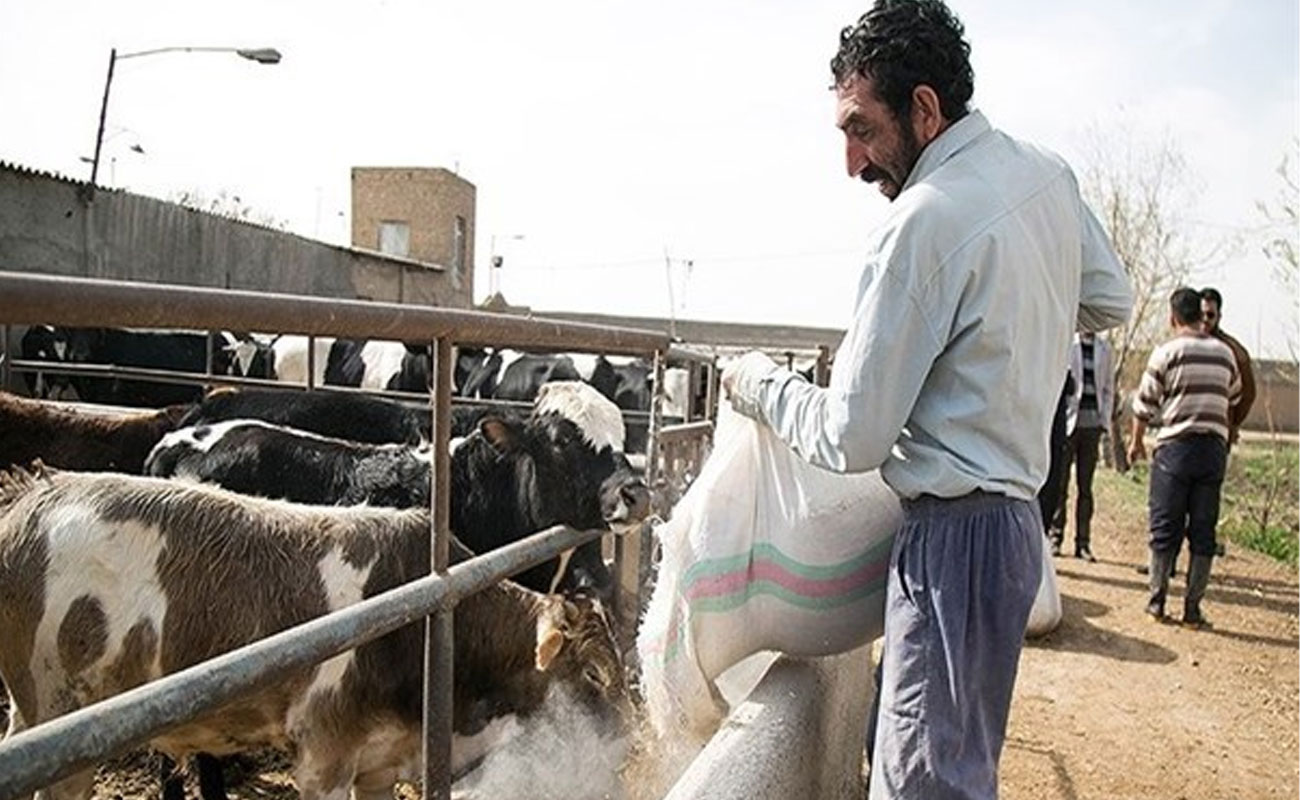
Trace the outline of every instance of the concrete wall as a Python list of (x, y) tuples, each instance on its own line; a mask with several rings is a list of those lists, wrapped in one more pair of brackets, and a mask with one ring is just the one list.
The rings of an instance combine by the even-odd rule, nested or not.
[(362, 250), (334, 246), (276, 230), (121, 191), (99, 190), (87, 201), (85, 184), (0, 163), (0, 270), (250, 290), (349, 299), (366, 299), (468, 308), (473, 301), (468, 287), (455, 286), (441, 267)]
[(1243, 429), (1257, 431), (1274, 431), (1292, 433), (1300, 431), (1300, 389), (1297, 385), (1297, 367), (1294, 362), (1274, 361), (1255, 359), (1253, 365), (1256, 381), (1257, 397), (1243, 425)]
[[(405, 222), (409, 228), (409, 257), (418, 261), (443, 265), (453, 285), (469, 294), (473, 285), (476, 187), (471, 183), (444, 168), (402, 167), (353, 167), (352, 172), (352, 243), (355, 247), (378, 249), (380, 221)], [(455, 223), (457, 216), (466, 221), (463, 260), (457, 261)]]
[(860, 800), (864, 795), (862, 776), (865, 724), (873, 695), (871, 645), (830, 659), (800, 660), (781, 656), (745, 700), (735, 706), (721, 728), (670, 791), (664, 800), (792, 800), (799, 797), (820, 800)]

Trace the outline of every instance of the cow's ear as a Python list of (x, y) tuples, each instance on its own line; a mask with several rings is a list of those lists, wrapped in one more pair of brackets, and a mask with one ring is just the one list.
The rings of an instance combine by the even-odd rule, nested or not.
[(565, 639), (564, 633), (555, 625), (550, 615), (545, 613), (539, 616), (537, 634), (538, 634), (535, 661), (537, 670), (543, 672), (548, 670), (563, 647)]
[(510, 427), (502, 419), (495, 417), (487, 417), (479, 422), (479, 431), (488, 442), (498, 451), (503, 453), (508, 452), (513, 448), (514, 438)]

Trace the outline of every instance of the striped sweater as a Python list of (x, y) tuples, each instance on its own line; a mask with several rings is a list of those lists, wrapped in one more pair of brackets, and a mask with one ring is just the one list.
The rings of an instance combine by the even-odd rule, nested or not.
[(1184, 332), (1159, 347), (1152, 353), (1133, 401), (1133, 414), (1143, 422), (1160, 425), (1157, 443), (1187, 435), (1211, 433), (1227, 441), (1229, 432), (1229, 409), (1240, 401), (1241, 383), (1232, 349), (1217, 339), (1208, 335)]

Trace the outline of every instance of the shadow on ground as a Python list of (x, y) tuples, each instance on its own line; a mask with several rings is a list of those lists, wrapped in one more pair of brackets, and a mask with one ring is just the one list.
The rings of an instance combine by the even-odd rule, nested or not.
[(1122, 661), (1158, 664), (1172, 663), (1178, 659), (1177, 653), (1153, 642), (1097, 626), (1088, 619), (1109, 614), (1110, 608), (1104, 604), (1062, 593), (1062, 620), (1057, 629), (1048, 635), (1026, 641), (1026, 647), (1062, 652), (1074, 652), (1091, 654)]
[[(1251, 608), (1257, 608), (1277, 613), (1294, 615), (1298, 613), (1297, 587), (1278, 582), (1260, 581), (1235, 576), (1229, 573), (1215, 574), (1212, 568), (1211, 582), (1206, 595), (1208, 602), (1229, 603)], [(1148, 591), (1147, 577), (1134, 572), (1134, 579), (1118, 578), (1094, 573), (1057, 569), (1058, 576), (1131, 590), (1143, 595)], [(1184, 563), (1178, 573), (1170, 582), (1170, 596), (1180, 596), (1185, 579)], [(1136, 565), (1121, 562), (1099, 562), (1133, 569)]]

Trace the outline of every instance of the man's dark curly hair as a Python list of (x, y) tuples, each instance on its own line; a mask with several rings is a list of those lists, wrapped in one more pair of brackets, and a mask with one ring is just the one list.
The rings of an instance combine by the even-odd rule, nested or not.
[(861, 16), (856, 24), (841, 30), (839, 50), (830, 63), (837, 87), (855, 74), (870, 78), (881, 101), (901, 120), (911, 113), (913, 88), (921, 84), (929, 85), (937, 94), (944, 117), (952, 122), (966, 115), (973, 90), (973, 72), (969, 62), (970, 46), (964, 39), (964, 26), (941, 0), (877, 0), (871, 10)]

